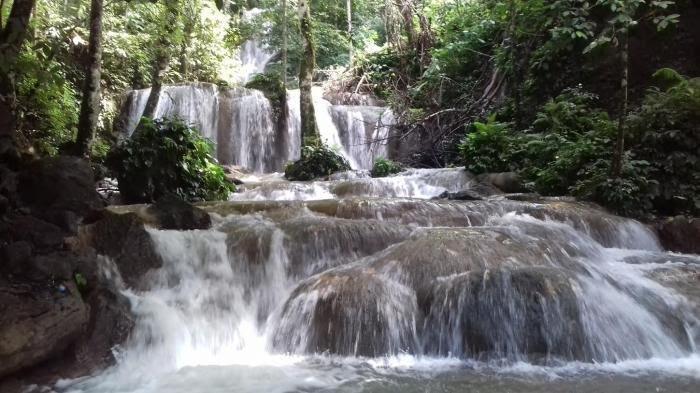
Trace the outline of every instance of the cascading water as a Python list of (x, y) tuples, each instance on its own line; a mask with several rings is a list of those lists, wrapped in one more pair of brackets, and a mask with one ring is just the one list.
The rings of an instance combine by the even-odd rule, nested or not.
[[(262, 93), (256, 90), (239, 88), (220, 89), (215, 85), (201, 83), (178, 86), (164, 86), (154, 118), (178, 117), (196, 126), (201, 134), (215, 143), (219, 161), (225, 164), (238, 165), (258, 173), (272, 172), (282, 170), (285, 163), (299, 158), (301, 141), (300, 126), (299, 90), (288, 91), (288, 103), (289, 113), (286, 130), (278, 129), (272, 104)], [(357, 107), (333, 105), (323, 98), (323, 90), (319, 87), (314, 87), (313, 94), (316, 116), (321, 136), (325, 143), (339, 151), (355, 169), (370, 169), (376, 157), (387, 157), (387, 142), (390, 127), (395, 123), (391, 111), (380, 107)], [(133, 133), (145, 108), (151, 89), (144, 89), (128, 92), (123, 110), (124, 129), (128, 136)]]
[(653, 233), (638, 222), (611, 215), (584, 204), (554, 200), (523, 202), (496, 196), (479, 201), (430, 200), (446, 191), (469, 189), (475, 181), (462, 169), (413, 170), (383, 180), (348, 174), (331, 181), (295, 184), (272, 178), (244, 190), (234, 201), (202, 205), (214, 217), (214, 228), (204, 231), (149, 230), (165, 265), (143, 278), (143, 290), (125, 288), (138, 319), (134, 334), (121, 350), (118, 366), (90, 378), (58, 384), (60, 392), (264, 392), (323, 391), (360, 392), (412, 391), (451, 392), (455, 391), (610, 392), (696, 391), (700, 386), (700, 295), (694, 287), (700, 274), (700, 257), (662, 252)]
[[(288, 131), (277, 129), (270, 101), (259, 91), (241, 88), (221, 89), (214, 85), (201, 83), (178, 86), (167, 86), (163, 88), (155, 113), (154, 118), (178, 117), (195, 126), (202, 135), (215, 143), (217, 157), (221, 163), (238, 165), (256, 172), (272, 172), (280, 169), (285, 162), (294, 156), (283, 157), (278, 154), (277, 145), (287, 138), (280, 133)], [(125, 126), (125, 131), (129, 136), (133, 133), (145, 108), (151, 89), (144, 89), (130, 92), (127, 97), (124, 118), (128, 119)]]

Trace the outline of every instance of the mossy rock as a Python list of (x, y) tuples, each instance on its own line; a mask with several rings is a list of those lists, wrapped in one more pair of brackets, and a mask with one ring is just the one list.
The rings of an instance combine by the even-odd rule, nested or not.
[(349, 163), (343, 156), (326, 146), (321, 145), (319, 146), (305, 146), (302, 150), (302, 158), (295, 162), (288, 164), (285, 169), (285, 178), (292, 181), (308, 181), (328, 176), (334, 173), (350, 170), (351, 168)]

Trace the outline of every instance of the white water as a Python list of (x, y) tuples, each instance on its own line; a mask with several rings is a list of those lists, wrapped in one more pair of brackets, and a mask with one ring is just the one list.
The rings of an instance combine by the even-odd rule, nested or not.
[[(283, 130), (276, 124), (273, 107), (268, 99), (259, 91), (241, 88), (221, 89), (211, 84), (198, 83), (178, 86), (164, 86), (153, 118), (178, 117), (195, 126), (201, 134), (215, 144), (217, 158), (221, 163), (236, 165), (257, 173), (281, 171), (287, 162), (297, 160), (300, 156), (301, 139), (299, 90), (289, 90), (287, 102), (288, 108), (287, 129)], [(379, 107), (360, 107), (333, 105), (323, 98), (323, 88), (314, 86), (312, 93), (318, 127), (323, 141), (346, 158), (354, 169), (370, 169), (376, 157), (388, 157), (387, 143), (391, 127), (396, 122), (390, 110)], [(252, 39), (243, 44), (240, 52), (241, 68), (239, 83), (244, 86), (255, 74), (264, 72), (266, 66), (274, 56), (261, 43), (259, 39)], [(129, 136), (134, 132), (143, 113), (150, 93), (150, 88), (128, 92), (121, 115), (125, 119), (124, 132)], [(254, 18), (261, 10), (253, 10), (246, 13), (246, 18)]]
[[(402, 197), (430, 198), (444, 191), (468, 188), (472, 179), (462, 170), (414, 170), (389, 179), (371, 179), (347, 175), (336, 181), (293, 184), (273, 181), (245, 192), (237, 198), (269, 202), (233, 202), (207, 206), (215, 219), (215, 228), (205, 231), (150, 231), (165, 266), (147, 278), (147, 291), (124, 289), (138, 318), (136, 331), (122, 349), (117, 366), (89, 379), (61, 382), (56, 388), (62, 392), (259, 392), (334, 391), (361, 392), (418, 391), (445, 392), (474, 390), (488, 392), (515, 391), (564, 392), (584, 390), (594, 392), (696, 391), (700, 386), (698, 299), (682, 285), (700, 272), (700, 257), (662, 253), (653, 234), (641, 224), (576, 205), (524, 203), (499, 199), (473, 202), (429, 201)], [(475, 330), (484, 329), (481, 341), (495, 344), (489, 352), (477, 353), (467, 345)], [(541, 336), (547, 352), (531, 357), (524, 343), (537, 343)], [(540, 288), (539, 271), (554, 273)], [(369, 348), (377, 357), (358, 356)], [(426, 299), (423, 286), (428, 285), (432, 295)], [(469, 270), (460, 270), (460, 263), (469, 263)]]

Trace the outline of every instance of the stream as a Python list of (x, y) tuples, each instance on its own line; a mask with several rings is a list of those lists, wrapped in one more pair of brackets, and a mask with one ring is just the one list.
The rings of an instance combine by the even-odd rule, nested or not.
[[(654, 234), (638, 222), (608, 214), (593, 206), (555, 198), (526, 202), (495, 196), (479, 201), (432, 200), (446, 191), (469, 189), (476, 181), (462, 169), (409, 170), (385, 179), (371, 179), (362, 170), (338, 175), (333, 180), (298, 183), (283, 181), (279, 175), (252, 176), (231, 201), (202, 204), (214, 219), (213, 229), (202, 231), (149, 230), (165, 266), (144, 278), (147, 289), (123, 288), (138, 319), (134, 333), (118, 353), (119, 364), (97, 375), (58, 383), (56, 391), (73, 393), (243, 392), (697, 392), (700, 388), (700, 323), (699, 256), (662, 252)], [(115, 269), (106, 259), (104, 269)]]

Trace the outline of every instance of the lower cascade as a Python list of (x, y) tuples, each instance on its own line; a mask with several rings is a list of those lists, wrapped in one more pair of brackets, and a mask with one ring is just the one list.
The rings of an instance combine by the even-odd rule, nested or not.
[[(117, 349), (119, 364), (93, 377), (61, 382), (54, 388), (61, 392), (238, 392), (346, 391), (350, 392), (411, 391), (514, 391), (571, 392), (585, 379), (593, 392), (654, 391), (660, 383), (671, 391), (696, 391), (700, 385), (700, 293), (696, 287), (700, 273), (700, 256), (663, 252), (653, 232), (639, 222), (611, 215), (592, 205), (553, 198), (526, 200), (498, 194), (473, 201), (435, 199), (446, 193), (470, 189), (477, 184), (467, 172), (458, 169), (412, 170), (384, 179), (371, 179), (356, 171), (327, 181), (292, 183), (273, 176), (249, 181), (233, 201), (201, 204), (215, 222), (210, 230), (147, 230), (163, 265), (140, 277), (138, 285), (121, 285), (138, 320), (128, 343)], [(105, 258), (105, 271), (119, 271), (112, 261)]]

